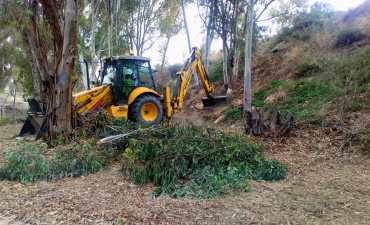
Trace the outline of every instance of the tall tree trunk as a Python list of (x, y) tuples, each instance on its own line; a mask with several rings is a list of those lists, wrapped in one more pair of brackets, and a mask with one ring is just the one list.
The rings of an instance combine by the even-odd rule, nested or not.
[(237, 0), (235, 5), (234, 6), (234, 14), (235, 28), (233, 37), (233, 41), (234, 45), (233, 46), (234, 51), (233, 69), (231, 78), (229, 82), (230, 84), (230, 88), (233, 87), (233, 86), (237, 80), (238, 75), (239, 71), (240, 55), (240, 49), (238, 41), (237, 42), (238, 36), (238, 27), (239, 9), (239, 0)]
[(28, 48), (29, 49), (31, 68), (32, 66), (32, 74), (34, 86), (33, 95), (32, 93), (32, 98), (36, 99), (37, 101), (41, 101), (41, 91), (40, 80), (37, 67), (36, 57), (32, 49)]
[(108, 5), (107, 9), (108, 13), (108, 56), (112, 56), (113, 54), (113, 48), (112, 41), (113, 35), (112, 37), (113, 29), (113, 16), (114, 0), (108, 0)]
[(221, 6), (221, 10), (222, 16), (221, 20), (222, 24), (222, 34), (223, 46), (223, 72), (224, 84), (229, 88), (228, 68), (228, 54), (227, 43), (226, 22), (225, 13), (225, 9), (223, 1), (220, 2)]
[[(88, 89), (88, 85), (87, 72), (86, 64), (84, 62), (84, 58), (82, 53), (80, 51), (79, 59), (81, 67), (81, 71), (82, 75), (83, 87), (84, 85), (85, 89)], [(93, 59), (92, 60), (93, 62)]]
[(63, 46), (61, 54), (61, 58), (58, 65), (55, 78), (55, 95), (51, 95), (49, 98), (49, 105), (48, 109), (55, 112), (48, 115), (49, 125), (58, 126), (68, 129), (72, 129), (72, 94), (71, 85), (75, 62), (75, 56), (77, 48), (78, 29), (77, 19), (78, 11), (78, 5), (77, 0), (66, 0), (66, 3), (64, 15), (65, 18), (64, 23), (63, 42)]
[(211, 3), (209, 15), (209, 18), (207, 26), (206, 40), (205, 59), (204, 66), (206, 73), (208, 73), (209, 63), (210, 53), (211, 49), (211, 45), (213, 38), (213, 23), (214, 5), (214, 1), (211, 2)]
[(245, 40), (245, 61), (244, 82), (244, 110), (246, 110), (250, 111), (252, 107), (251, 105), (252, 101), (251, 96), (251, 52), (252, 40), (253, 24), (254, 0), (249, 0), (249, 3), (247, 11), (246, 35)]
[(165, 63), (166, 55), (170, 39), (170, 37), (167, 37), (167, 39), (164, 50), (162, 57), (162, 60), (160, 70), (161, 82), (164, 78), (163, 71), (163, 69)]
[(231, 88), (228, 85), (229, 85), (228, 70), (228, 64), (227, 66), (228, 59), (227, 61), (228, 57), (227, 48), (225, 41), (223, 41), (223, 72), (224, 84), (228, 86), (226, 87)]
[(121, 8), (121, 0), (117, 0), (117, 4), (116, 19), (116, 43), (117, 55), (120, 55), (121, 54), (120, 49), (120, 41), (119, 28), (120, 22), (121, 10), (120, 12)]
[[(188, 43), (189, 50), (189, 54), (191, 54), (191, 44), (189, 31), (187, 23), (186, 15), (185, 11), (184, 0), (181, 0), (180, 4), (181, 4), (183, 14), (184, 24), (186, 30)], [(199, 86), (199, 82), (198, 77), (196, 71), (194, 71), (194, 77), (193, 75), (195, 83), (195, 84), (198, 89)]]
[(231, 85), (235, 84), (235, 83), (237, 80), (238, 75), (239, 71), (240, 55), (240, 50), (238, 45), (235, 49), (234, 56), (234, 62), (233, 73), (231, 81), (230, 80)]
[[(96, 65), (94, 61), (95, 61), (96, 52), (95, 43), (95, 38), (96, 22), (96, 18), (95, 10), (96, 8), (94, 0), (91, 0), (91, 42), (91, 71), (89, 75), (90, 75), (90, 81), (95, 71), (95, 69)], [(86, 76), (87, 75), (83, 75), (84, 86), (87, 90), (88, 86)], [(82, 72), (83, 74), (86, 73), (86, 69), (84, 73), (84, 71), (83, 67), (85, 67), (86, 66), (81, 66)], [(80, 62), (83, 62), (83, 57), (81, 53), (80, 58)]]

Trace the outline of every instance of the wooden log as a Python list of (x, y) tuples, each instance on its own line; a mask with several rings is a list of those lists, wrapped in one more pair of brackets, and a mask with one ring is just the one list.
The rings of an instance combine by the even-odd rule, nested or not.
[(292, 113), (288, 110), (287, 110), (285, 114), (283, 119), (282, 124), (279, 129), (279, 132), (280, 136), (286, 136), (293, 128), (294, 117)]

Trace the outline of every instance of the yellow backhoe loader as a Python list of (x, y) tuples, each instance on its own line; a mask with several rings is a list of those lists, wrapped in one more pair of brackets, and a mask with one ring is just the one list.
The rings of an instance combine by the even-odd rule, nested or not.
[[(73, 104), (78, 113), (85, 114), (103, 109), (115, 117), (123, 117), (133, 121), (141, 121), (152, 125), (159, 124), (164, 117), (171, 118), (172, 115), (180, 111), (183, 105), (185, 95), (188, 89), (194, 70), (196, 70), (207, 97), (201, 98), (205, 107), (216, 107), (228, 105), (230, 99), (226, 96), (215, 96), (214, 87), (209, 84), (209, 80), (201, 60), (201, 54), (199, 49), (194, 47), (190, 56), (182, 67), (181, 71), (177, 72), (177, 79), (175, 88), (171, 97), (169, 87), (165, 87), (161, 96), (156, 90), (153, 75), (153, 71), (150, 64), (150, 58), (129, 55), (106, 58), (103, 62), (100, 81), (94, 84), (98, 86), (73, 95)], [(31, 111), (19, 134), (19, 138), (36, 139), (41, 138), (45, 128), (45, 122), (42, 115), (43, 113), (35, 100), (29, 101)]]

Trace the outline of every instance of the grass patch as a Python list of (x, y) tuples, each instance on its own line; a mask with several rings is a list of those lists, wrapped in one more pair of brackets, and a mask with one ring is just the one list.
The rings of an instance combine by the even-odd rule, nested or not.
[(267, 97), (269, 95), (276, 92), (278, 90), (279, 86), (283, 85), (286, 81), (282, 80), (272, 80), (269, 86), (266, 87), (253, 93), (252, 106), (258, 108), (256, 107), (261, 107), (265, 109), (266, 111), (267, 107), (264, 103), (264, 101)]
[(3, 117), (5, 118), (0, 119), (0, 126), (2, 126), (8, 124), (12, 121), (12, 119), (9, 115), (8, 117)]
[(241, 116), (242, 110), (239, 108), (235, 108), (231, 109), (228, 109), (222, 112), (225, 116), (226, 119), (233, 120), (241, 120), (242, 116), (242, 114)]
[(286, 110), (290, 110), (297, 119), (309, 119), (315, 121), (318, 117), (317, 112), (328, 102), (333, 99), (337, 97), (342, 93), (341, 89), (329, 84), (322, 84), (314, 79), (309, 80), (304, 80), (289, 82), (283, 82), (279, 80), (273, 81), (270, 86), (264, 88), (254, 93), (253, 105), (256, 107), (262, 107), (266, 111), (270, 108), (271, 104), (265, 104), (264, 101), (269, 95), (274, 93), (278, 90), (279, 86), (283, 86), (287, 90), (288, 94), (286, 98), (278, 101), (275, 104), (279, 107), (281, 112), (284, 114)]

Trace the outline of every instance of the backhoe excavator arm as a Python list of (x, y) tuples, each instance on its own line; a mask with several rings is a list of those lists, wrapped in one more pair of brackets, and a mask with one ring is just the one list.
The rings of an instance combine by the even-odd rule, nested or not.
[(191, 79), (195, 69), (199, 79), (202, 83), (202, 85), (207, 96), (207, 98), (202, 98), (204, 104), (205, 102), (204, 100), (212, 102), (220, 101), (228, 102), (228, 97), (224, 96), (214, 97), (214, 87), (209, 84), (209, 79), (203, 64), (201, 60), (201, 54), (200, 50), (196, 47), (194, 47), (190, 56), (182, 68), (181, 71), (177, 72), (177, 79), (175, 88), (171, 99), (170, 96), (170, 91), (167, 86), (164, 90), (164, 99), (163, 104), (165, 111), (165, 115), (170, 118), (172, 114), (179, 112), (183, 105), (184, 98), (188, 89)]

